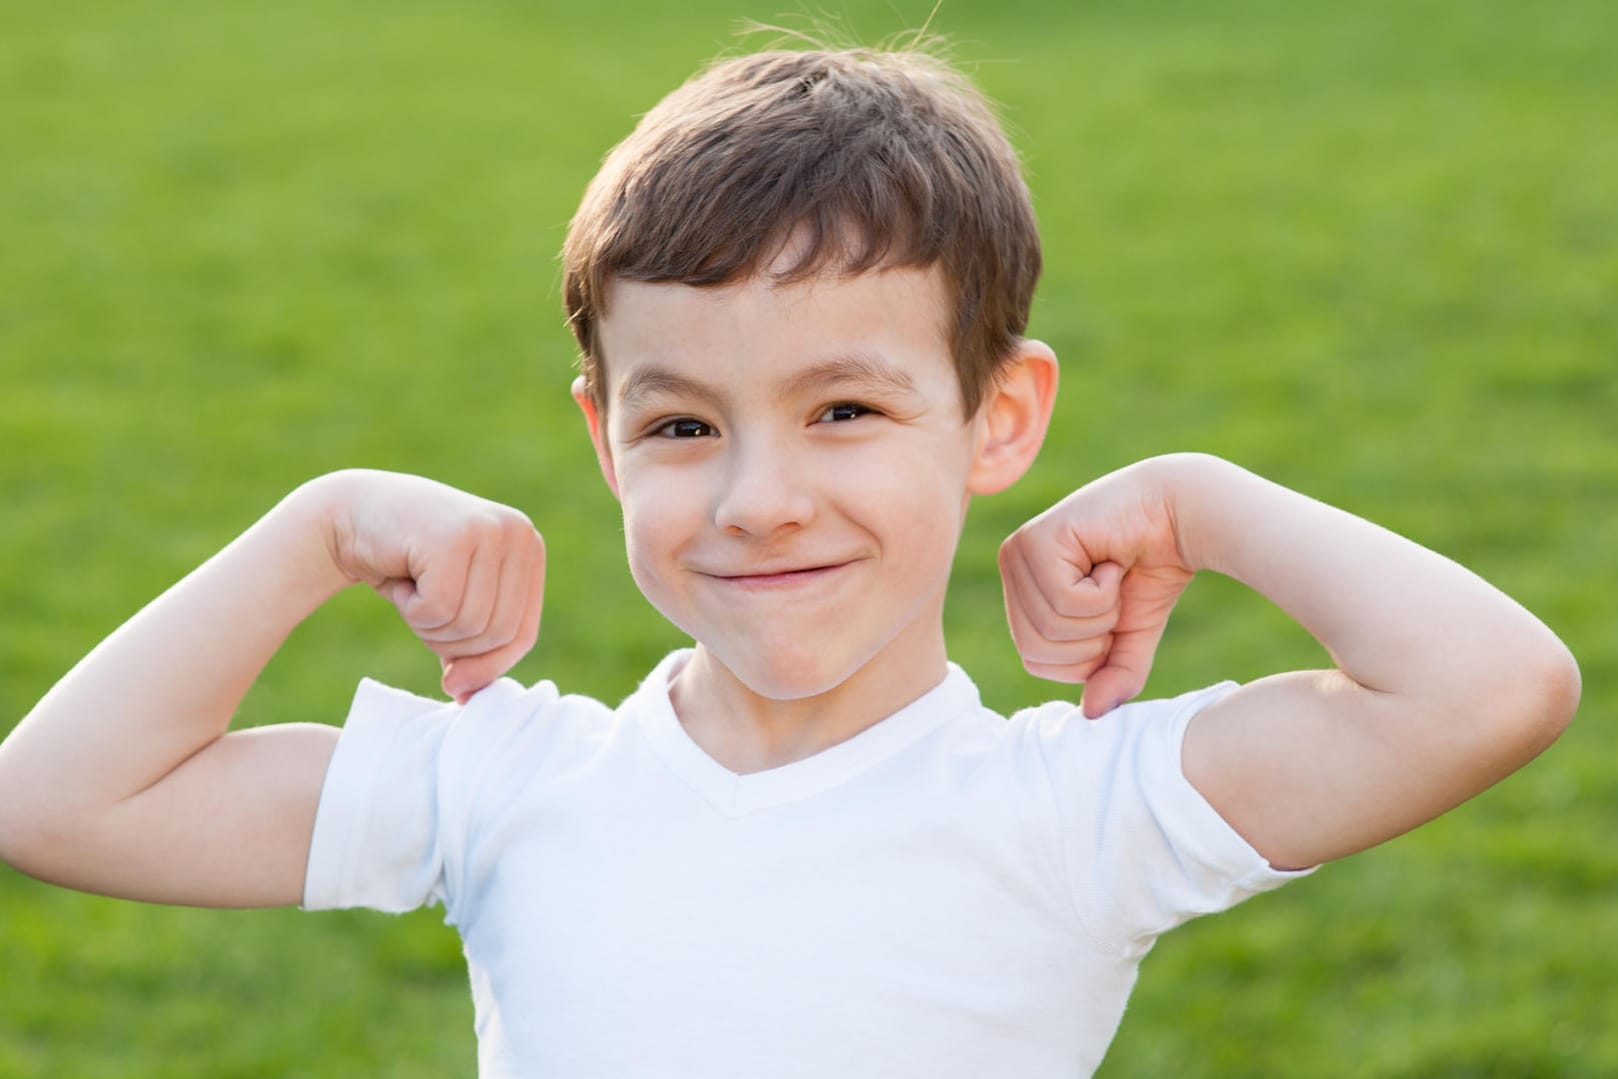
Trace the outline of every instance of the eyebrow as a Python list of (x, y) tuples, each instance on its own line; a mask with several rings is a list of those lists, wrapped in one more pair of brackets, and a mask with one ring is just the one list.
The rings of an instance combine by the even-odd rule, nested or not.
[(915, 391), (915, 383), (909, 373), (866, 354), (854, 353), (833, 358), (811, 366), (795, 375), (781, 387), (780, 394), (787, 398), (834, 386), (851, 385), (874, 390), (906, 393)]
[[(790, 398), (834, 387), (850, 386), (877, 392), (908, 393), (915, 391), (915, 383), (910, 374), (867, 354), (850, 353), (815, 364), (795, 374), (778, 387), (777, 397)], [(620, 405), (632, 408), (660, 394), (693, 398), (715, 406), (722, 404), (725, 396), (719, 387), (654, 364), (637, 368), (629, 374), (619, 392)]]
[(664, 367), (650, 365), (637, 368), (627, 376), (619, 392), (620, 405), (627, 408), (641, 405), (645, 400), (664, 395), (698, 399), (715, 406), (722, 401), (722, 393), (707, 383), (678, 374)]

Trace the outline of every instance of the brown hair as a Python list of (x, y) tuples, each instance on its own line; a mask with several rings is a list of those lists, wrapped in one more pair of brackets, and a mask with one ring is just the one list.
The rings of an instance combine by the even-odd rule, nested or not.
[(793, 240), (796, 258), (772, 276), (785, 283), (825, 272), (855, 274), (879, 268), (940, 265), (954, 310), (950, 334), (966, 415), (972, 416), (1003, 360), (1024, 331), (1042, 259), (1033, 211), (1015, 152), (979, 91), (943, 61), (921, 52), (851, 49), (764, 52), (716, 62), (663, 99), (606, 158), (573, 219), (563, 253), (565, 311), (582, 352), (581, 369), (598, 408), (606, 408), (599, 326), (613, 279), (706, 286), (733, 282), (772, 264)]

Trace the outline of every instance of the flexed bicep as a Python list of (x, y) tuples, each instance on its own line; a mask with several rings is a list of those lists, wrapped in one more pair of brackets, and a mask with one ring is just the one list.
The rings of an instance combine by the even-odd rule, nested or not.
[(8, 853), (19, 869), (48, 882), (80, 890), (157, 903), (234, 908), (297, 905), (302, 899), (309, 848), (325, 773), (340, 730), (320, 724), (285, 724), (228, 733), (196, 753), (152, 786), (97, 812), (60, 817), (53, 832)]
[(527, 518), (513, 510), (419, 477), (356, 470), (330, 474), (301, 486), (228, 546), (138, 612), (69, 671), (0, 745), (0, 858), (31, 874), (84, 890), (145, 899), (213, 905), (260, 905), (298, 902), (314, 814), (337, 732), (323, 726), (295, 725), (229, 733), (230, 722), (248, 689), (289, 632), (334, 594), (361, 580), (388, 594), (444, 666), (444, 687), (460, 700), (497, 678), (528, 650), (538, 631), (544, 547)]

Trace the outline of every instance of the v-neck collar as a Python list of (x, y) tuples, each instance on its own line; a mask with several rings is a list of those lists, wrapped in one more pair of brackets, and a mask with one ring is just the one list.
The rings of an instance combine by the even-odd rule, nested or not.
[(692, 739), (675, 714), (669, 694), (670, 682), (694, 652), (685, 648), (670, 654), (652, 671), (621, 708), (632, 711), (650, 743), (666, 765), (719, 812), (731, 818), (813, 796), (838, 785), (886, 759), (968, 710), (981, 706), (976, 686), (958, 666), (949, 663), (945, 677), (926, 694), (853, 736), (806, 758), (756, 773), (736, 774), (713, 759)]

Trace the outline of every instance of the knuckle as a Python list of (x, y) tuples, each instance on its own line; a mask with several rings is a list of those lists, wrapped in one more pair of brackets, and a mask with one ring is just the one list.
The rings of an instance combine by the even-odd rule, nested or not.
[(1049, 641), (1067, 644), (1083, 640), (1096, 634), (1098, 628), (1086, 620), (1051, 608), (1030, 612), (1029, 621), (1040, 636)]
[(524, 515), (514, 510), (508, 509), (495, 519), (494, 527), (503, 540), (516, 545), (524, 542), (527, 535), (533, 531), (533, 526)]
[(1101, 635), (1071, 641), (1041, 640), (1037, 643), (1020, 649), (1020, 653), (1026, 662), (1032, 662), (1045, 666), (1068, 668), (1099, 663), (1110, 651), (1111, 642), (1110, 635)]
[(479, 639), (489, 651), (496, 650), (507, 647), (518, 641), (521, 633), (521, 624), (514, 620), (503, 617), (496, 622), (492, 623)]
[(1060, 664), (1069, 661), (1071, 657), (1062, 648), (1047, 640), (1043, 638), (1023, 645), (1019, 651), (1025, 663), (1031, 662), (1043, 665)]
[(504, 535), (508, 526), (502, 514), (493, 509), (485, 509), (473, 517), (469, 524), (474, 544), (481, 545), (487, 542), (499, 542)]
[(1061, 615), (1071, 618), (1089, 618), (1105, 612), (1111, 604), (1106, 596), (1092, 584), (1082, 582), (1057, 591), (1052, 607)]
[(537, 641), (537, 632), (531, 630), (526, 627), (520, 627), (502, 647), (511, 651), (515, 659), (525, 655), (532, 650)]
[(1049, 610), (1029, 611), (1028, 619), (1031, 627), (1040, 638), (1046, 641), (1056, 641), (1061, 639), (1063, 632), (1061, 617)]
[(1043, 680), (1070, 683), (1084, 682), (1089, 672), (1081, 665), (1054, 663), (1041, 663), (1025, 661), (1024, 666), (1028, 673)]
[(1085, 659), (1092, 662), (1097, 661), (1106, 656), (1112, 651), (1114, 636), (1109, 632), (1090, 639), (1086, 642), (1085, 653)]
[(438, 636), (444, 631), (452, 630), (455, 612), (446, 601), (436, 598), (420, 598), (417, 602), (413, 603), (408, 613), (408, 622), (419, 631), (431, 632)]
[(1063, 618), (1081, 618), (1092, 613), (1079, 595), (1072, 590), (1065, 589), (1056, 595), (1053, 600), (1051, 606), (1052, 613), (1056, 616)]

